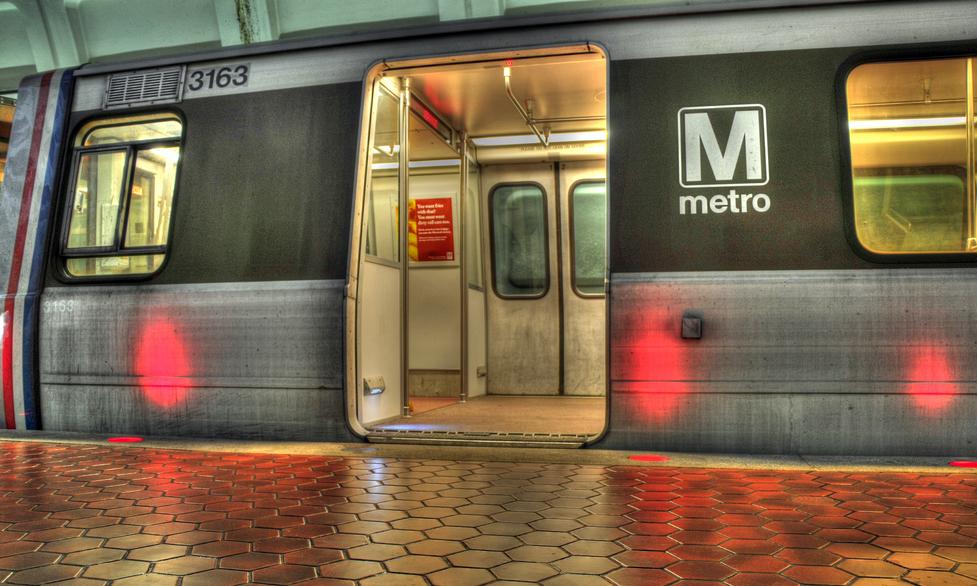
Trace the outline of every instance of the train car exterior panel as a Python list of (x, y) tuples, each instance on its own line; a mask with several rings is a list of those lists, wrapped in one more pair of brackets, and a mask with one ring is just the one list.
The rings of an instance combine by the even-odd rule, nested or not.
[[(356, 132), (360, 92), (359, 84), (348, 83), (188, 100), (176, 105), (155, 107), (153, 111), (173, 111), (183, 116), (185, 131), (179, 181), (175, 198), (173, 234), (167, 265), (152, 282), (162, 284), (344, 278), (346, 268)], [(74, 112), (73, 128), (94, 117), (119, 115), (118, 111), (98, 112)], [(47, 285), (58, 286), (56, 262)]]
[[(612, 403), (610, 432), (605, 446), (638, 448), (652, 437), (660, 449), (833, 454), (964, 453), (977, 445), (977, 367), (973, 360), (977, 318), (968, 289), (977, 283), (977, 271), (957, 270), (666, 273), (619, 276), (614, 279), (611, 325)], [(683, 314), (703, 319), (703, 338), (683, 340), (679, 334)]]
[[(610, 214), (610, 271), (616, 273), (704, 270), (813, 269), (865, 268), (869, 265), (854, 254), (846, 236), (841, 189), (841, 169), (835, 82), (839, 68), (856, 50), (842, 49), (624, 61), (611, 65), (610, 175), (613, 186)], [(725, 147), (735, 112), (748, 112), (756, 104), (765, 109), (767, 183), (760, 185), (730, 185), (702, 187), (682, 187), (680, 153), (686, 146), (679, 136), (683, 108), (713, 107), (710, 120), (719, 146)], [(720, 195), (728, 199), (733, 192), (737, 199), (719, 212), (702, 203)], [(745, 156), (741, 154), (735, 178), (741, 176)], [(754, 199), (761, 193), (767, 198), (761, 203)], [(708, 167), (710, 162), (704, 156), (700, 166)]]
[(261, 439), (350, 440), (343, 418), (335, 416), (343, 411), (342, 280), (189, 285), (53, 288), (45, 293), (41, 317), (41, 394), (45, 428), (69, 431), (132, 433)]

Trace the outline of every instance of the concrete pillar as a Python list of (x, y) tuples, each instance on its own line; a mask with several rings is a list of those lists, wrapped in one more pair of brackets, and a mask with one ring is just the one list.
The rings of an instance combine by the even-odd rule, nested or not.
[(504, 13), (505, 5), (505, 0), (438, 0), (439, 20), (444, 21), (499, 16)]
[(280, 34), (276, 0), (214, 0), (214, 6), (218, 24), (222, 46), (245, 45), (257, 42), (268, 41), (278, 39)]

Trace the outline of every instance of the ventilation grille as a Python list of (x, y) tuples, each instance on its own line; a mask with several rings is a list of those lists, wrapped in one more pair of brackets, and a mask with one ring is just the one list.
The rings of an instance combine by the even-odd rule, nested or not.
[(115, 74), (110, 75), (106, 90), (104, 108), (118, 108), (149, 104), (179, 102), (181, 94), (185, 69), (181, 67), (174, 67), (146, 71)]

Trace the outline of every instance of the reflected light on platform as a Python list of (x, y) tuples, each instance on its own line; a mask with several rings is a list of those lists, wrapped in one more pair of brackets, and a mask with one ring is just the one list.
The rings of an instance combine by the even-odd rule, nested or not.
[(108, 442), (113, 443), (138, 443), (143, 441), (143, 437), (129, 436), (120, 436), (118, 437), (112, 437), (107, 439)]
[(950, 366), (945, 347), (937, 344), (928, 344), (912, 348), (913, 352), (906, 390), (912, 397), (912, 401), (919, 411), (926, 415), (936, 416), (942, 413), (950, 406), (959, 390), (954, 381), (953, 370)]
[(656, 454), (635, 454), (628, 456), (629, 460), (641, 462), (665, 462), (669, 460), (667, 456)]
[(977, 468), (977, 461), (965, 460), (961, 460), (957, 461), (952, 461), (948, 463), (950, 466), (964, 468)]
[(635, 407), (643, 416), (657, 422), (674, 418), (689, 390), (687, 381), (686, 364), (687, 342), (682, 339), (677, 330), (678, 324), (674, 310), (666, 307), (645, 311), (634, 318), (636, 322), (631, 328), (636, 338), (632, 347), (627, 349), (630, 356), (622, 357), (623, 371), (618, 373), (620, 379), (628, 381), (634, 390)]
[(166, 318), (154, 318), (144, 324), (139, 334), (135, 355), (134, 369), (144, 396), (154, 405), (164, 408), (171, 408), (184, 402), (188, 391), (188, 382), (186, 378), (190, 373), (188, 355), (176, 323)]

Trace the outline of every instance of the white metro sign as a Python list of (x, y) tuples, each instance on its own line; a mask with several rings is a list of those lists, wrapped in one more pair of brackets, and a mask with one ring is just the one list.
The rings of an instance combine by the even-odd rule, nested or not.
[[(679, 135), (679, 184), (684, 188), (737, 187), (762, 186), (769, 182), (766, 111), (762, 104), (733, 105), (681, 108), (678, 113)], [(770, 197), (763, 193), (742, 193), (730, 188), (727, 193), (712, 195), (685, 195), (679, 197), (679, 211), (681, 215), (690, 214), (767, 212), (770, 207)], [(720, 145), (720, 136), (725, 137), (725, 147)], [(722, 132), (717, 137), (717, 129)]]

